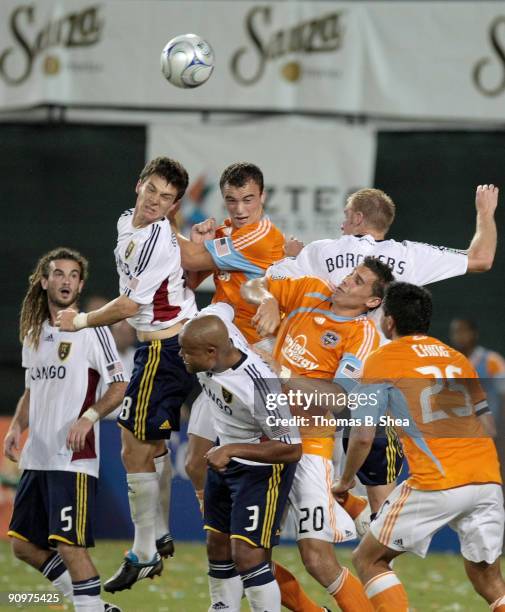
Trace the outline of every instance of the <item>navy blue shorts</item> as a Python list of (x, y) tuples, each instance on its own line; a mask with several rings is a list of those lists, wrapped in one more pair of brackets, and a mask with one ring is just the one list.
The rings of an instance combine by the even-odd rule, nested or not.
[(153, 440), (170, 438), (171, 431), (178, 431), (180, 424), (180, 408), (196, 381), (195, 376), (187, 372), (179, 352), (180, 348), (177, 335), (171, 338), (141, 343), (135, 352), (134, 367), (118, 419), (119, 424), (132, 432), (138, 440)]
[(95, 519), (95, 504), (97, 479), (84, 473), (65, 471), (24, 470), (16, 494), (12, 518), (9, 527), (8, 535), (30, 542), (44, 549), (56, 546), (59, 542), (88, 548), (94, 546), (93, 526)]
[[(394, 429), (387, 427), (381, 429), (377, 427), (377, 433), (370, 452), (361, 468), (357, 473), (358, 478), (363, 485), (372, 486), (385, 485), (393, 482), (397, 479), (401, 472), (403, 464), (403, 450), (399, 439)], [(348, 446), (348, 434), (343, 437), (343, 446), (346, 453)]]
[(228, 465), (226, 472), (222, 473), (209, 469), (207, 474), (204, 497), (204, 529), (229, 534), (231, 538), (242, 539), (256, 547), (269, 548), (279, 543), (280, 524), (288, 498), (296, 468), (297, 463), (250, 466), (232, 460)]

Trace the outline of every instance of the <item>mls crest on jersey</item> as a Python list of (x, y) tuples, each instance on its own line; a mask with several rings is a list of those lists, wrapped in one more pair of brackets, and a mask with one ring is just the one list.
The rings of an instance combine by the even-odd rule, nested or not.
[(130, 241), (125, 251), (125, 259), (128, 259), (132, 254), (136, 245), (134, 240)]
[(60, 342), (59, 346), (58, 347), (58, 355), (61, 361), (64, 361), (69, 356), (72, 344), (73, 343), (67, 342)]
[(219, 280), (227, 282), (230, 281), (231, 277), (231, 276), (230, 272), (226, 271), (220, 271), (217, 276), (219, 279)]
[(232, 401), (233, 397), (232, 393), (227, 390), (226, 388), (222, 387), (222, 393), (224, 401), (228, 404), (230, 404)]
[(321, 337), (321, 344), (326, 347), (333, 347), (337, 345), (340, 339), (339, 335), (332, 331), (326, 331)]

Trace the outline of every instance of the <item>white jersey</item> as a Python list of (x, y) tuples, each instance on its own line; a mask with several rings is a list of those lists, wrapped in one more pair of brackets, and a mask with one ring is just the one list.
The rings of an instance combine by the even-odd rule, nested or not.
[[(216, 303), (202, 310), (198, 316), (213, 315), (218, 316), (226, 326), (233, 345), (243, 353), (243, 358), (232, 368), (220, 373), (210, 372), (202, 372), (197, 375), (203, 391), (209, 399), (216, 432), (221, 445), (236, 443), (258, 444), (268, 439), (272, 439), (294, 444), (300, 443), (300, 435), (296, 427), (281, 424), (279, 420), (292, 418), (288, 406), (278, 406), (274, 400), (272, 408), (268, 409), (268, 400), (273, 401), (282, 390), (278, 378), (270, 368), (249, 346), (243, 335), (233, 323), (234, 312), (232, 307), (223, 303)], [(234, 458), (238, 462), (255, 465), (260, 463), (244, 459)]]
[(154, 331), (168, 328), (184, 319), (194, 316), (197, 310), (193, 291), (185, 286), (178, 242), (168, 219), (164, 218), (143, 228), (135, 228), (132, 223), (134, 209), (129, 209), (122, 214), (118, 221), (118, 241), (114, 252), (119, 276), (119, 295), (125, 295), (141, 306), (139, 312), (127, 321), (138, 331)]
[(278, 277), (287, 276), (291, 277), (316, 276), (337, 285), (358, 265), (368, 256), (374, 257), (391, 267), (395, 280), (411, 283), (422, 286), (466, 273), (468, 264), (467, 252), (417, 242), (389, 240), (375, 240), (371, 235), (359, 236), (345, 235), (340, 238), (315, 241), (305, 246), (296, 258), (287, 258), (272, 265), (267, 272), (267, 276)]
[(114, 341), (108, 328), (102, 327), (84, 329), (77, 332), (63, 332), (46, 322), (42, 329), (37, 351), (25, 340), (23, 345), (22, 364), (26, 371), (26, 386), (30, 391), (29, 418), (29, 434), (20, 459), (20, 467), (24, 469), (81, 472), (98, 478), (99, 467), (99, 422), (95, 423), (86, 440), (85, 450), (76, 453), (66, 447), (66, 437), (71, 426), (87, 408), (96, 402), (96, 393), (100, 378), (109, 383), (125, 381), (122, 364), (119, 359)]

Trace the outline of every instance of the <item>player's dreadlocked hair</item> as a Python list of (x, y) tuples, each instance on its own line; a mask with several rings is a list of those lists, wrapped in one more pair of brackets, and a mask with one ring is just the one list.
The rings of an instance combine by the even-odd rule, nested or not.
[(50, 315), (46, 291), (42, 288), (41, 279), (49, 277), (49, 266), (51, 261), (62, 259), (74, 261), (80, 266), (80, 276), (81, 280), (86, 280), (88, 272), (88, 261), (77, 251), (64, 247), (59, 247), (42, 256), (39, 260), (33, 272), (29, 278), (29, 287), (22, 304), (20, 319), (20, 339), (22, 343), (25, 337), (29, 336), (29, 341), (37, 350), (43, 323), (48, 319)]

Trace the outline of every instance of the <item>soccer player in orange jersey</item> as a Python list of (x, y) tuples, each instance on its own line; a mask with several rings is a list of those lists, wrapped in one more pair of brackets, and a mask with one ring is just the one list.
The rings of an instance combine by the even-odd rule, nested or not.
[[(261, 315), (268, 309), (273, 311), (280, 322), (279, 311), (285, 315), (277, 336), (273, 356), (286, 389), (326, 393), (336, 400), (354, 387), (363, 362), (367, 355), (379, 345), (379, 336), (374, 324), (366, 316), (368, 309), (379, 307), (386, 285), (394, 279), (390, 268), (375, 258), (367, 258), (334, 290), (324, 281), (312, 277), (278, 279), (264, 278), (248, 282), (243, 288), (243, 296), (257, 304), (261, 304), (258, 319), (260, 331), (264, 331)], [(328, 590), (342, 610), (361, 612), (371, 609), (361, 584), (349, 571), (338, 563), (334, 550), (334, 543), (356, 538), (353, 520), (331, 496), (331, 483), (333, 472), (332, 455), (334, 440), (335, 424), (330, 420), (326, 403), (318, 405), (319, 411), (305, 411), (292, 403), (292, 412), (301, 418), (309, 416), (308, 422), (301, 422), (303, 456), (299, 463), (289, 498), (297, 527), (297, 540), (301, 556), (307, 571)]]
[[(383, 612), (408, 612), (407, 594), (389, 564), (395, 557), (409, 551), (424, 557), (435, 532), (447, 524), (458, 533), (466, 572), (475, 589), (489, 604), (493, 611), (505, 612), (505, 586), (499, 565), (504, 533), (504, 514), (500, 472), (496, 449), (478, 417), (488, 411), (485, 395), (470, 362), (460, 353), (427, 334), (432, 312), (431, 296), (425, 289), (406, 283), (393, 283), (386, 292), (381, 328), (391, 342), (371, 354), (364, 364), (361, 390), (367, 393), (370, 405), (355, 410), (354, 417), (363, 421), (371, 416), (375, 423), (387, 417), (397, 419), (395, 426), (400, 435), (412, 476), (389, 495), (354, 555), (354, 563), (375, 610)], [(333, 491), (337, 497), (352, 487), (355, 475), (366, 455), (373, 439), (374, 427), (362, 425), (352, 431), (345, 467), (341, 479), (334, 484)]]

